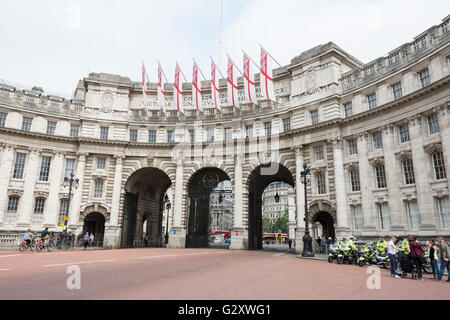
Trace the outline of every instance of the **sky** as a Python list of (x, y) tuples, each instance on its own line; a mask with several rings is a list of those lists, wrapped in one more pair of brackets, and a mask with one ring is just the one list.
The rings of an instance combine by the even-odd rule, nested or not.
[(46, 93), (72, 97), (78, 81), (92, 72), (110, 73), (128, 77), (133, 81), (141, 81), (141, 66), (144, 61), (151, 82), (157, 82), (157, 61), (160, 61), (169, 82), (173, 81), (176, 60), (189, 82), (192, 76), (192, 58), (196, 60), (203, 74), (209, 79), (210, 71), (210, 55), (220, 66), (222, 74), (226, 75), (226, 54), (230, 56), (238, 65), (242, 65), (242, 50), (246, 51), (255, 61), (259, 61), (259, 44), (263, 45), (281, 65), (287, 65), (296, 56), (314, 47), (331, 41), (365, 64), (387, 54), (432, 26), (439, 24), (450, 12), (450, 0), (395, 0), (314, 0), (223, 0), (222, 21), (220, 17), (221, 0), (169, 0), (161, 1), (145, 0), (70, 0), (17, 0), (3, 2), (0, 12), (0, 79), (24, 88), (40, 85)]

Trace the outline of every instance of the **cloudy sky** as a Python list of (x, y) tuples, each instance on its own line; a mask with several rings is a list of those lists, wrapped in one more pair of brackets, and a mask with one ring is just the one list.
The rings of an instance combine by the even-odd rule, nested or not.
[(330, 0), (224, 0), (222, 26), (220, 22), (221, 0), (125, 0), (57, 0), (18, 0), (2, 2), (0, 13), (0, 79), (25, 87), (40, 86), (48, 93), (72, 96), (78, 80), (93, 72), (111, 73), (129, 77), (132, 81), (140, 81), (141, 59), (145, 62), (151, 81), (156, 81), (157, 59), (161, 62), (169, 81), (172, 81), (176, 59), (190, 82), (193, 56), (205, 75), (209, 77), (210, 55), (219, 63), (219, 36), (222, 30), (221, 70), (225, 73), (225, 56), (228, 52), (238, 65), (242, 63), (242, 48), (257, 62), (260, 42), (283, 65), (288, 64), (292, 58), (317, 45), (332, 41), (363, 62), (369, 62), (388, 53), (432, 26), (440, 23), (450, 12), (450, 0), (396, 0), (344, 0), (340, 1)]

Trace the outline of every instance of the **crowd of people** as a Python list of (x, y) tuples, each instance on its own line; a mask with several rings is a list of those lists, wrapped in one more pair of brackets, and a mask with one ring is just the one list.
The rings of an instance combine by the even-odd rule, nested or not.
[[(57, 236), (56, 241), (56, 247), (61, 249), (65, 249), (71, 247), (75, 247), (75, 238), (79, 247), (84, 246), (84, 249), (87, 249), (87, 247), (93, 247), (94, 243), (94, 234), (87, 232), (84, 235), (80, 232), (77, 237), (73, 232), (69, 231), (71, 232), (65, 233), (61, 233)], [(55, 236), (53, 232), (49, 232), (47, 227), (41, 233), (40, 237), (47, 246), (49, 242), (53, 240)], [(23, 239), (27, 244), (29, 246), (32, 240), (35, 235), (31, 231), (29, 228), (24, 234)], [(64, 241), (64, 237), (66, 241), (66, 248), (62, 248)]]

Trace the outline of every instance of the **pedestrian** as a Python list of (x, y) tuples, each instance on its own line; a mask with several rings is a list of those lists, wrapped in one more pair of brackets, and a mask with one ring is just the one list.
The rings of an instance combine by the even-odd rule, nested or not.
[(430, 240), (428, 245), (429, 255), (430, 264), (432, 269), (433, 275), (433, 279), (431, 280), (438, 280), (439, 267), (438, 266), (438, 251), (439, 251), (434, 239), (433, 239), (431, 240)]
[(82, 241), (83, 237), (82, 232), (80, 232), (77, 237), (77, 244), (80, 248), (82, 245)]
[(86, 250), (86, 249), (89, 244), (90, 239), (89, 234), (87, 231), (84, 237), (84, 250)]
[(93, 233), (91, 233), (89, 239), (89, 246), (92, 247), (93, 245), (94, 240), (94, 236)]
[(448, 277), (447, 282), (450, 282), (450, 259), (449, 261), (450, 253), (450, 248), (448, 244), (444, 241), (443, 237), (438, 237), (439, 249), (439, 254), (440, 266), (439, 270), (438, 279), (441, 283), (443, 281), (442, 278), (446, 268), (447, 270)]
[(411, 253), (411, 259), (413, 264), (416, 268), (418, 275), (418, 279), (419, 281), (423, 281), (422, 274), (422, 259), (424, 255), (424, 254), (421, 243), (417, 240), (417, 236), (414, 236), (412, 240), (412, 241), (409, 242), (409, 246)]
[(291, 249), (292, 243), (292, 239), (289, 239), (288, 241), (289, 249)]
[(395, 236), (392, 236), (387, 246), (388, 256), (390, 260), (390, 265), (391, 277), (400, 278), (402, 278), (396, 274), (397, 264), (397, 251), (400, 249), (395, 246), (395, 243), (397, 239)]

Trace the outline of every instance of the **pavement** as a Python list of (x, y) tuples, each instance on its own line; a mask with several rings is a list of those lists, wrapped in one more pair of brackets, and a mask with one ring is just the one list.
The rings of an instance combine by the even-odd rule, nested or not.
[(397, 279), (390, 277), (388, 270), (363, 268), (351, 265), (341, 265), (313, 259), (300, 259), (290, 250), (266, 250), (238, 251), (222, 249), (187, 249), (139, 248), (137, 249), (58, 251), (52, 252), (0, 252), (0, 299), (60, 299), (67, 300), (76, 299), (95, 300), (99, 299), (206, 300), (297, 300), (301, 299), (324, 300), (336, 299), (353, 300), (369, 299), (378, 300), (384, 299), (431, 300), (450, 299), (450, 283), (433, 281), (430, 275), (424, 275), (424, 282), (410, 279)]

